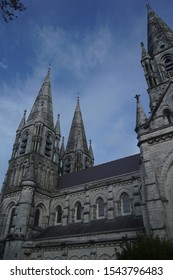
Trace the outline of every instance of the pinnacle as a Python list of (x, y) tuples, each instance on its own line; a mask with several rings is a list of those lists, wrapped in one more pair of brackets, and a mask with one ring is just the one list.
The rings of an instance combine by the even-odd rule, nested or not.
[(55, 131), (56, 135), (60, 136), (61, 137), (60, 123), (60, 114), (58, 114), (57, 117), (57, 121), (55, 127)]
[(142, 125), (146, 122), (147, 118), (147, 117), (141, 104), (140, 99), (140, 95), (136, 94), (135, 98), (136, 98), (137, 103), (136, 114), (136, 127), (135, 129), (137, 133), (138, 131)]
[(77, 148), (81, 147), (79, 148), (86, 154), (88, 154), (88, 150), (86, 137), (85, 130), (83, 122), (82, 115), (79, 102), (79, 96), (77, 99), (77, 103), (73, 118), (69, 136), (67, 144), (66, 152), (68, 153), (70, 152), (74, 152)]
[(26, 122), (26, 114), (27, 110), (25, 108), (23, 116), (19, 125), (17, 131), (21, 131), (24, 127)]

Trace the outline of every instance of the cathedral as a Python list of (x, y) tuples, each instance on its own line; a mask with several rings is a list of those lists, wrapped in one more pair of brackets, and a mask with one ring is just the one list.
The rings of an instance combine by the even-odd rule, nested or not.
[(66, 146), (61, 135), (59, 114), (54, 124), (53, 116), (50, 75), (49, 69), (27, 119), (25, 111), (16, 132), (16, 136), (8, 169), (4, 181), (0, 198), (0, 259), (23, 260), (45, 259), (70, 260), (81, 259), (96, 260), (116, 259), (116, 250), (120, 250), (120, 246), (126, 237), (129, 240), (135, 240), (140, 232), (148, 236), (155, 235), (169, 239), (173, 238), (173, 98), (173, 31), (155, 12), (147, 3), (148, 25), (147, 49), (141, 42), (141, 62), (148, 88), (150, 115), (146, 115), (140, 101), (140, 96), (136, 94), (136, 124), (137, 144), (139, 148), (139, 153), (99, 165), (94, 166), (94, 155), (91, 140), (88, 144), (79, 99), (78, 97)]

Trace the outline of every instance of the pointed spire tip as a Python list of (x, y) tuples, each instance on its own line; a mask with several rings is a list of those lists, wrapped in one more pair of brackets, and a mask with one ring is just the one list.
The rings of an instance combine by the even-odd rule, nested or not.
[(138, 95), (137, 93), (134, 98), (138, 101), (137, 102), (139, 101), (140, 97), (139, 93)]
[(146, 6), (148, 11), (152, 10), (151, 9), (151, 7), (148, 1), (146, 1)]
[(79, 92), (77, 94), (77, 104), (79, 104), (80, 99)]

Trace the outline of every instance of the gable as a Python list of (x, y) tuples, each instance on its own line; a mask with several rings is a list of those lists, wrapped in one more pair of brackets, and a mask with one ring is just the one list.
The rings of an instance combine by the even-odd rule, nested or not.
[(166, 110), (170, 110), (171, 113), (171, 108), (173, 108), (173, 83), (172, 79), (171, 79), (165, 91), (161, 97), (159, 99), (153, 111), (152, 112), (151, 116), (149, 120), (150, 124), (155, 118), (159, 117), (164, 116), (164, 112), (166, 112)]

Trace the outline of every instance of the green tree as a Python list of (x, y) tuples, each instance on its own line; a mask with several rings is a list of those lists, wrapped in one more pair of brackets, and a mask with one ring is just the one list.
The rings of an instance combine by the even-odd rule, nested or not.
[(15, 18), (17, 18), (17, 13), (22, 11), (26, 10), (26, 7), (22, 4), (20, 0), (0, 0), (0, 8), (1, 14), (3, 18), (6, 22), (8, 22), (14, 19)]
[(136, 241), (127, 241), (125, 240), (121, 245), (121, 250), (120, 252), (116, 251), (117, 259), (122, 260), (172, 260), (173, 258), (173, 242), (172, 240), (162, 239), (157, 236), (153, 237), (147, 237), (139, 235)]

